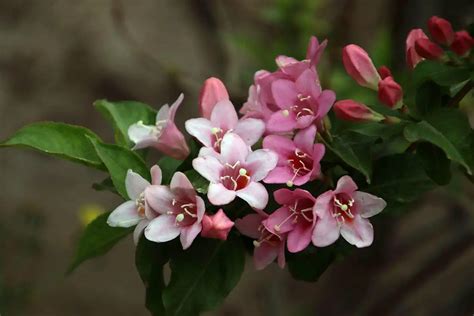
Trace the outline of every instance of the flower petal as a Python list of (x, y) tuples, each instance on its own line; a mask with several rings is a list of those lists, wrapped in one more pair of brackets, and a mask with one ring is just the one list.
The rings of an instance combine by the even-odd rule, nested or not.
[(173, 121), (174, 121), (177, 109), (178, 109), (182, 102), (184, 98), (184, 94), (182, 92), (178, 97), (176, 101), (171, 105), (169, 109), (168, 120)]
[(207, 196), (208, 196), (209, 201), (214, 205), (223, 205), (227, 204), (231, 202), (235, 199), (236, 196), (236, 192), (231, 190), (226, 189), (221, 183), (210, 183)]
[(268, 120), (266, 125), (267, 131), (272, 132), (270, 133), (282, 132), (286, 132), (291, 131), (295, 128), (296, 124), (296, 120), (295, 115), (291, 112), (287, 114), (289, 115), (285, 115), (283, 111), (277, 111), (272, 114)]
[(184, 250), (190, 247), (192, 243), (199, 233), (201, 232), (202, 228), (202, 224), (198, 222), (195, 223), (195, 224), (185, 227), (184, 226), (181, 230), (180, 241)]
[(173, 121), (169, 121), (164, 128), (160, 135), (158, 139), (158, 143), (156, 144), (156, 148), (165, 154), (175, 159), (183, 160), (189, 155), (190, 151), (183, 134), (181, 132), (177, 127)]
[(240, 190), (236, 191), (237, 196), (244, 200), (253, 208), (260, 209), (260, 210), (264, 209), (268, 202), (268, 193), (265, 187), (260, 183), (254, 182), (250, 182), (245, 188)]
[(162, 173), (161, 169), (158, 165), (154, 165), (151, 169), (150, 171), (153, 185), (160, 185), (162, 180)]
[(313, 98), (318, 97), (321, 91), (320, 90), (320, 86), (317, 84), (319, 79), (316, 73), (315, 69), (309, 68), (302, 72), (302, 73), (297, 79), (295, 83), (296, 87), (297, 87), (298, 91), (304, 95), (310, 96)]
[(314, 227), (312, 235), (312, 242), (315, 246), (320, 247), (324, 247), (329, 245), (335, 242), (339, 238), (340, 230), (337, 222), (335, 218), (331, 216), (327, 216), (322, 218), (318, 218)]
[(149, 223), (145, 230), (145, 236), (148, 240), (156, 242), (166, 242), (171, 240), (175, 238), (180, 235), (181, 228), (176, 225), (176, 221), (175, 216), (167, 215), (161, 215), (156, 218)]
[(316, 138), (316, 126), (312, 125), (313, 126), (310, 126), (305, 129), (301, 130), (297, 133), (296, 134), (294, 140), (295, 145), (301, 150), (309, 154), (312, 154), (313, 148), (314, 143)]
[(268, 218), (263, 221), (263, 223), (268, 230), (273, 233), (278, 234), (283, 234), (289, 232), (295, 228), (295, 224), (293, 221), (294, 218), (291, 217), (292, 214), (287, 206), (283, 206), (271, 213)]
[(289, 80), (283, 79), (279, 79), (272, 82), (271, 89), (276, 105), (282, 109), (287, 109), (293, 105), (294, 105), (296, 100), (297, 100), (297, 96), (298, 92), (295, 83)]
[(211, 156), (204, 156), (195, 158), (192, 162), (193, 167), (198, 173), (209, 181), (215, 183), (220, 181), (220, 177), (221, 171), (223, 167), (221, 163), (215, 157)]
[(278, 160), (278, 155), (274, 152), (270, 150), (266, 149), (259, 149), (249, 154), (245, 162), (246, 167), (249, 169), (252, 181), (258, 182), (265, 178), (271, 170), (272, 170), (276, 167)]
[(166, 104), (162, 106), (161, 107), (158, 111), (157, 115), (156, 116), (156, 122), (167, 121), (169, 120), (170, 112), (170, 108), (168, 104)]
[(263, 269), (274, 261), (277, 257), (279, 253), (279, 247), (269, 245), (268, 243), (262, 243), (259, 247), (255, 247), (254, 252), (254, 263), (257, 270), (261, 270)]
[(146, 219), (144, 219), (140, 221), (135, 228), (134, 232), (133, 233), (133, 240), (135, 245), (137, 245), (142, 234), (145, 228), (146, 228), (150, 221)]
[(171, 180), (170, 185), (171, 190), (188, 190), (194, 192), (194, 187), (184, 173), (180, 172), (175, 172)]
[(258, 239), (260, 237), (260, 233), (258, 229), (264, 219), (260, 214), (249, 214), (235, 221), (235, 225), (239, 232), (244, 235), (254, 239)]
[(265, 124), (262, 120), (251, 118), (246, 118), (248, 119), (243, 119), (238, 122), (233, 131), (235, 133), (241, 137), (247, 145), (251, 146), (255, 144), (262, 136), (265, 130)]
[(144, 125), (143, 123), (139, 122), (131, 125), (128, 129), (128, 136), (135, 145), (133, 148), (134, 150), (139, 149), (150, 147), (156, 144), (158, 140), (155, 134), (156, 130), (155, 126)]
[(126, 176), (125, 183), (127, 194), (129, 196), (130, 200), (135, 200), (139, 198), (140, 196), (144, 191), (150, 184), (149, 182), (140, 175), (139, 174), (134, 172), (130, 169), (129, 169)]
[(332, 217), (332, 206), (334, 195), (334, 191), (330, 190), (323, 193), (317, 197), (315, 205), (315, 211), (318, 217), (324, 218), (327, 217)]
[(334, 191), (335, 194), (341, 193), (345, 193), (351, 195), (359, 188), (357, 186), (351, 177), (346, 175), (342, 177), (338, 180), (336, 189)]
[(336, 96), (333, 90), (323, 90), (319, 96), (317, 100), (318, 106), (317, 114), (316, 116), (321, 119), (322, 118), (328, 113), (334, 103), (336, 99)]
[(161, 185), (150, 185), (145, 191), (145, 197), (147, 202), (152, 209), (161, 214), (166, 214), (166, 212), (171, 210), (172, 206), (172, 202), (175, 196), (169, 187)]
[(233, 164), (238, 161), (243, 162), (245, 161), (249, 152), (249, 146), (243, 141), (241, 137), (234, 133), (227, 133), (223, 138), (221, 145), (221, 156), (223, 157), (224, 161), (228, 163)]
[(364, 218), (368, 218), (373, 216), (379, 213), (386, 207), (387, 203), (381, 198), (375, 196), (371, 194), (359, 191), (356, 191), (352, 196), (355, 201), (357, 208), (358, 213)]
[(263, 181), (263, 182), (268, 183), (286, 183), (293, 178), (293, 174), (290, 169), (288, 165), (286, 166), (278, 166), (271, 170), (267, 176)]
[(112, 211), (107, 220), (107, 224), (112, 227), (130, 227), (136, 225), (142, 218), (138, 213), (136, 208), (135, 201), (126, 201), (120, 205), (113, 211)]
[(286, 137), (277, 135), (267, 135), (263, 140), (263, 148), (272, 150), (272, 151), (276, 152), (279, 156), (280, 161), (284, 161), (285, 166), (287, 163), (287, 158), (294, 153), (296, 147), (292, 140)]
[(298, 224), (293, 230), (289, 232), (287, 240), (287, 245), (288, 251), (294, 253), (299, 252), (305, 249), (310, 243), (312, 239), (313, 228), (312, 225), (306, 224)]
[(185, 122), (185, 128), (188, 133), (200, 141), (204, 146), (208, 147), (212, 147), (212, 129), (213, 127), (212, 122), (204, 118), (193, 118), (195, 119), (190, 119)]
[(234, 105), (228, 100), (222, 100), (217, 103), (212, 111), (210, 120), (215, 127), (219, 127), (225, 130), (229, 130), (234, 128), (238, 121), (238, 117)]
[(373, 227), (369, 220), (361, 217), (360, 215), (356, 215), (352, 222), (346, 221), (341, 227), (341, 234), (344, 239), (351, 244), (352, 244), (359, 248), (370, 246), (372, 244), (374, 236)]

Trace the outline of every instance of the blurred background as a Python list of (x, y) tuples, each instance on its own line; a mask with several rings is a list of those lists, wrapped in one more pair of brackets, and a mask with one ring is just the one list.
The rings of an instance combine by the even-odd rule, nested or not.
[[(274, 70), (274, 56), (282, 54), (303, 58), (310, 34), (330, 41), (318, 70), (324, 86), (336, 90), (339, 99), (349, 96), (370, 102), (370, 94), (353, 84), (341, 67), (341, 48), (347, 43), (356, 43), (366, 48), (378, 65), (385, 64), (393, 67), (396, 78), (404, 66), (404, 40), (411, 27), (424, 27), (431, 14), (448, 18), (457, 29), (473, 22), (474, 4), (471, 0), (228, 0), (224, 1), (120, 0), (0, 0), (0, 139), (4, 139), (25, 124), (42, 120), (53, 120), (86, 126), (111, 142), (113, 137), (110, 127), (91, 106), (95, 99), (138, 100), (158, 107), (167, 102), (173, 102), (182, 90), (186, 99), (178, 114), (180, 122), (197, 114), (197, 98), (201, 84), (208, 76), (216, 76), (225, 81), (235, 105), (242, 105), (255, 71), (262, 68)], [(222, 307), (208, 315), (474, 315), (474, 187), (458, 175), (448, 186), (426, 195), (401, 217), (382, 216), (374, 222), (376, 235), (374, 245), (368, 249), (353, 251), (349, 257), (332, 265), (316, 284), (292, 280), (288, 273), (272, 266), (257, 274), (249, 260), (241, 281)], [(70, 276), (64, 275), (84, 225), (99, 212), (111, 209), (120, 202), (116, 196), (92, 190), (91, 183), (103, 179), (100, 172), (32, 152), (15, 149), (1, 149), (0, 158), (0, 314), (5, 315), (148, 315), (144, 305), (144, 290), (134, 266), (134, 248), (131, 238), (124, 240), (105, 256), (85, 263)]]

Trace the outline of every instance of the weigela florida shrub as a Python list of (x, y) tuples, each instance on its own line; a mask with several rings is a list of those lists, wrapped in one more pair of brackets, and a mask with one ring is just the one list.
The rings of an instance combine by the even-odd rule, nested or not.
[[(376, 68), (366, 50), (354, 44), (343, 47), (342, 62), (348, 74), (360, 85), (376, 92), (379, 104), (367, 105), (352, 99), (336, 100), (336, 92), (321, 87), (317, 67), (328, 41), (320, 43), (314, 36), (310, 39), (305, 60), (284, 56), (276, 57), (277, 70), (256, 72), (247, 100), (238, 113), (223, 83), (217, 77), (205, 80), (199, 99), (200, 117), (186, 120), (185, 129), (193, 139), (189, 143), (173, 121), (184, 97), (182, 93), (171, 106), (165, 105), (157, 112), (146, 104), (132, 101), (119, 102), (97, 101), (94, 105), (114, 126), (116, 144), (107, 144), (86, 128), (59, 123), (39, 122), (23, 128), (1, 145), (28, 147), (105, 171), (109, 176), (93, 188), (115, 192), (127, 200), (111, 212), (99, 216), (85, 229), (70, 271), (85, 260), (105, 253), (118, 241), (132, 232), (136, 247), (136, 267), (147, 289), (146, 306), (155, 315), (193, 315), (216, 307), (236, 285), (243, 270), (246, 252), (252, 253), (255, 267), (261, 269), (276, 261), (282, 269), (287, 263), (290, 273), (297, 279), (315, 281), (336, 257), (346, 254), (352, 246), (369, 247), (374, 241), (374, 227), (368, 219), (379, 213), (395, 214), (424, 192), (449, 182), (453, 165), (458, 165), (471, 180), (474, 166), (474, 135), (467, 118), (459, 108), (459, 103), (473, 88), (473, 39), (467, 30), (454, 32), (449, 21), (433, 16), (428, 23), (431, 39), (420, 29), (411, 30), (406, 41), (406, 60), (410, 71), (410, 79), (400, 85), (386, 66)], [(149, 169), (145, 163), (146, 148), (155, 148), (165, 155)], [(164, 282), (163, 267), (169, 263), (171, 270), (170, 282)]]

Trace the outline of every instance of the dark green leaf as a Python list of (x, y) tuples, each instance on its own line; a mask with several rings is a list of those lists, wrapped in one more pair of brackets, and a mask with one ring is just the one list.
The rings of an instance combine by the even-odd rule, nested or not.
[(193, 185), (193, 186), (197, 192), (203, 194), (207, 194), (208, 189), (209, 185), (209, 181), (203, 177), (197, 172), (194, 170), (190, 170), (185, 172), (185, 174)]
[(415, 102), (417, 115), (422, 117), (431, 112), (441, 107), (442, 103), (442, 93), (441, 89), (438, 85), (431, 81), (427, 81), (422, 83), (418, 89), (416, 93), (416, 97)]
[(186, 315), (197, 315), (201, 312), (209, 310), (219, 305), (236, 285), (239, 280), (244, 268), (245, 258), (245, 252), (241, 240), (237, 237), (230, 237), (226, 242), (209, 239), (196, 239), (191, 248), (178, 254), (175, 258), (172, 258), (170, 264), (172, 272), (171, 279), (163, 294), (163, 299), (166, 310), (168, 316)]
[(146, 125), (154, 125), (155, 123), (156, 111), (146, 104), (134, 101), (128, 101), (112, 102), (105, 100), (99, 100), (94, 103), (94, 105), (102, 114), (105, 118), (113, 124), (117, 144), (124, 146), (131, 146), (132, 144), (128, 137), (128, 130), (129, 126), (141, 120)]
[(294, 278), (298, 280), (313, 282), (317, 281), (320, 277), (335, 259), (337, 255), (336, 248), (333, 244), (330, 247), (318, 248), (310, 246), (303, 251), (298, 253), (290, 254), (287, 259), (289, 271)]
[(430, 80), (441, 86), (448, 87), (459, 83), (465, 81), (470, 78), (470, 74), (469, 70), (464, 68), (451, 66), (441, 63), (435, 61), (425, 60), (417, 65), (413, 73), (414, 79), (414, 83), (415, 87), (420, 86), (424, 82)]
[(162, 183), (165, 184), (169, 184), (173, 175), (176, 171), (178, 168), (183, 162), (179, 160), (177, 160), (168, 156), (165, 156), (159, 160), (158, 164), (160, 167), (162, 171)]
[(98, 191), (109, 191), (118, 194), (118, 193), (114, 185), (113, 184), (112, 179), (109, 177), (106, 178), (98, 183), (93, 183), (92, 188)]
[(32, 148), (51, 155), (63, 158), (97, 168), (104, 169), (104, 167), (94, 148), (89, 139), (99, 140), (98, 136), (86, 128), (61, 123), (49, 122), (38, 122), (26, 126), (17, 131), (14, 135), (4, 142), (0, 144), (0, 146), (15, 146)]
[(107, 223), (107, 219), (110, 213), (110, 211), (99, 216), (86, 227), (80, 239), (76, 254), (74, 259), (67, 272), (70, 273), (84, 261), (107, 253), (116, 243), (133, 231), (133, 227), (128, 228), (110, 227)]
[(446, 154), (449, 159), (458, 163), (465, 167), (468, 173), (472, 176), (472, 170), (474, 167), (474, 134), (465, 115), (454, 109), (441, 109), (425, 117), (425, 121), (410, 125), (405, 128), (404, 135), (410, 142), (421, 141), (427, 141), (441, 148)]
[(439, 148), (429, 143), (420, 143), (417, 147), (416, 152), (428, 176), (439, 185), (444, 185), (448, 184), (451, 178), (450, 164), (450, 160), (447, 158), (445, 153)]
[(97, 153), (105, 165), (111, 176), (112, 182), (117, 190), (123, 198), (128, 199), (128, 197), (125, 186), (125, 180), (127, 172), (130, 169), (144, 177), (145, 179), (150, 180), (150, 176), (149, 171), (142, 159), (134, 152), (126, 148), (115, 145), (107, 144), (102, 143), (96, 140), (90, 139), (95, 148)]

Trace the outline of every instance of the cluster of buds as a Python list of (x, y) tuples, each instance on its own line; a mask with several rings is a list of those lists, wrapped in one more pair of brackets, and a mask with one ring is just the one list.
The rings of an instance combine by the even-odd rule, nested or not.
[(460, 57), (467, 57), (474, 45), (474, 40), (466, 30), (462, 30), (455, 32), (450, 22), (445, 19), (436, 16), (432, 16), (428, 21), (428, 29), (431, 36), (432, 40), (426, 35), (422, 29), (414, 29), (409, 32), (406, 41), (406, 57), (408, 66), (412, 69), (423, 59), (436, 60), (444, 62), (449, 61), (449, 58), (446, 49), (450, 50)]

